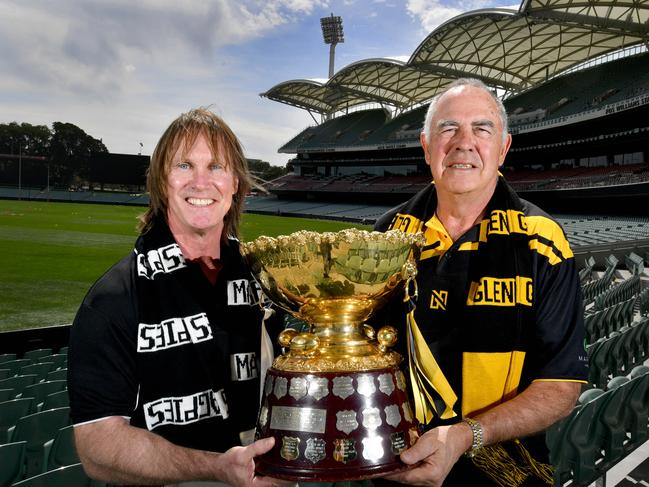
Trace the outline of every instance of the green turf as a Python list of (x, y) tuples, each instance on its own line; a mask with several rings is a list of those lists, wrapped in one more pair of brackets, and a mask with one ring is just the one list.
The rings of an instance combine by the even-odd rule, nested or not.
[[(142, 207), (0, 200), (0, 332), (14, 329), (47, 326), (71, 322), (78, 306), (90, 285), (114, 263), (131, 250), (136, 237), (136, 216), (144, 211)], [(242, 222), (242, 240), (251, 240), (262, 234), (272, 236), (289, 233), (301, 229), (320, 231), (334, 231), (352, 226), (348, 223), (246, 214)]]

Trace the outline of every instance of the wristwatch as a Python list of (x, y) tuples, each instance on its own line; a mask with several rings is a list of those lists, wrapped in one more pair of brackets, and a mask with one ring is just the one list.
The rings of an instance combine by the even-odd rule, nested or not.
[(466, 457), (471, 458), (475, 457), (478, 452), (484, 445), (484, 441), (483, 430), (481, 424), (473, 419), (469, 418), (463, 418), (462, 422), (466, 423), (470, 428), (472, 433), (472, 444), (470, 448), (464, 454)]

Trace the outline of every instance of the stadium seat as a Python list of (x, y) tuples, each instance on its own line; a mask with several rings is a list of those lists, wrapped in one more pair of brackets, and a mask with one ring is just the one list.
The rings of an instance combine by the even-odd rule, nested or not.
[(561, 424), (558, 432), (551, 438), (553, 447), (550, 452), (550, 460), (554, 468), (554, 475), (555, 485), (563, 485), (572, 480), (578, 485), (587, 485), (586, 478), (596, 479), (598, 475), (595, 469), (595, 462), (601, 459), (601, 449), (593, 438), (595, 431), (595, 416), (605, 394), (603, 390), (594, 388), (583, 392), (579, 399), (579, 403), (574, 412)]
[(10, 361), (16, 360), (17, 356), (15, 353), (6, 353), (4, 354), (0, 354), (0, 364)]
[(617, 376), (610, 380), (607, 386), (606, 399), (600, 408), (597, 415), (604, 437), (604, 458), (601, 467), (604, 472), (620, 461), (625, 456), (625, 447), (629, 440), (626, 429), (629, 422), (627, 419), (627, 409), (628, 395), (631, 390), (629, 377), (624, 376)]
[(19, 370), (18, 375), (36, 375), (36, 382), (41, 382), (39, 381), (44, 380), (48, 372), (53, 369), (54, 365), (52, 362), (43, 362), (41, 363), (35, 363), (28, 365), (22, 366)]
[(5, 389), (0, 389), (0, 402), (2, 402), (10, 400), (15, 398), (16, 394), (17, 394), (13, 388), (3, 388)]
[(28, 365), (33, 362), (29, 359), (14, 359), (16, 360), (7, 361), (2, 363), (2, 369), (7, 369), (11, 370), (11, 375), (17, 375), (19, 370), (23, 366)]
[(74, 427), (71, 425), (59, 429), (54, 439), (50, 442), (46, 443), (44, 455), (44, 471), (52, 470), (61, 467), (75, 464), (80, 462), (75, 446), (74, 439)]
[(40, 474), (15, 483), (11, 487), (101, 487), (107, 484), (91, 480), (85, 473), (81, 464), (77, 464), (63, 467)]
[(21, 394), (24, 388), (35, 383), (36, 379), (36, 375), (25, 375), (23, 376), (17, 376), (6, 379), (0, 380), (0, 389), (10, 388), (15, 389), (16, 395)]
[(27, 441), (25, 462), (26, 468), (25, 472), (27, 476), (35, 475), (41, 472), (43, 468), (43, 454), (45, 443), (55, 437), (59, 429), (70, 424), (69, 412), (69, 408), (65, 407), (35, 413), (30, 415), (24, 416), (17, 421), (16, 426), (11, 437), (11, 441)]
[(649, 438), (649, 367), (645, 366), (638, 366), (631, 370), (629, 377), (631, 380), (631, 389), (628, 396), (627, 408), (628, 412), (627, 419), (627, 428), (630, 433), (630, 440), (627, 446), (627, 450), (630, 451), (645, 443)]
[(613, 337), (601, 340), (592, 345), (588, 348), (589, 362), (589, 379), (590, 383), (598, 387), (604, 387), (608, 381), (611, 374), (611, 361), (608, 353), (615, 342), (615, 335)]
[(61, 391), (48, 394), (45, 398), (41, 407), (41, 411), (63, 407), (69, 407), (69, 395), (67, 389)]
[(14, 374), (11, 373), (11, 370), (7, 369), (4, 369), (0, 368), (0, 380), (8, 378), (13, 376)]
[(649, 319), (645, 318), (635, 324), (632, 329), (633, 338), (630, 339), (634, 349), (635, 364), (639, 365), (649, 358)]
[(633, 359), (633, 352), (628, 343), (628, 339), (631, 335), (631, 328), (627, 328), (620, 331), (613, 339), (613, 343), (610, 348), (609, 352), (609, 361), (611, 365), (611, 373), (614, 377), (619, 375), (628, 374), (632, 365)]
[(45, 348), (41, 349), (38, 349), (26, 351), (23, 358), (32, 360), (32, 362), (36, 362), (40, 359), (46, 356), (52, 355), (53, 351), (49, 348)]
[(68, 347), (66, 346), (59, 348), (58, 354), (60, 354), (67, 355), (68, 351)]
[(67, 381), (57, 380), (59, 381), (52, 381), (36, 383), (32, 385), (25, 387), (21, 397), (33, 397), (37, 406), (37, 410), (39, 410), (47, 395), (52, 393), (61, 391), (67, 388)]
[(18, 420), (22, 417), (32, 413), (35, 411), (34, 400), (31, 398), (21, 398), (7, 401), (0, 403), (0, 443), (6, 443), (10, 441), (12, 431)]
[(53, 366), (51, 370), (57, 370), (64, 367), (67, 367), (67, 354), (51, 354), (53, 355), (46, 356), (41, 358), (38, 363), (49, 362), (53, 363)]
[(630, 327), (624, 335), (623, 339), (625, 352), (628, 354), (628, 368), (625, 373), (628, 373), (634, 367), (643, 363), (644, 361), (644, 349), (642, 346), (642, 338), (637, 335), (642, 332), (642, 328), (636, 324)]
[(0, 487), (8, 487), (23, 477), (24, 471), (24, 459), (26, 442), (22, 441), (13, 443), (0, 444)]
[(641, 256), (640, 256), (632, 252), (625, 256), (625, 264), (627, 268), (633, 275), (640, 274), (644, 271), (644, 262)]
[(594, 390), (586, 391), (585, 401), (566, 429), (565, 437), (564, 454), (574, 473), (575, 485), (586, 486), (600, 477), (603, 473), (599, 466), (603, 460), (604, 437), (601, 426), (597, 419), (600, 409), (608, 397), (606, 393), (600, 394)]
[(51, 371), (47, 374), (46, 379), (47, 381), (58, 380), (67, 380), (67, 368), (64, 368), (60, 369)]

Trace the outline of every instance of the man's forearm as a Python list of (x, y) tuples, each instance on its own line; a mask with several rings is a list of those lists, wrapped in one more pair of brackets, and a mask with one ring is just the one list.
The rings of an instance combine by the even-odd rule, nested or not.
[(543, 430), (571, 412), (579, 395), (581, 384), (574, 382), (564, 382), (558, 381), (544, 382), (540, 381), (533, 383), (524, 391), (512, 399), (484, 413), (480, 414), (476, 417), (483, 427), (484, 439), (485, 444), (491, 444), (515, 438), (525, 437)]
[[(148, 431), (130, 426), (123, 418), (113, 417), (100, 421), (75, 427), (75, 439), (80, 458), (88, 475), (98, 480), (113, 483), (151, 485), (156, 485), (194, 480), (225, 480), (232, 476), (236, 468), (249, 471), (250, 481), (254, 475), (254, 463), (251, 458), (248, 466), (245, 458), (238, 458), (230, 453), (213, 453), (181, 447), (173, 444), (161, 437)], [(240, 461), (240, 465), (235, 464)]]

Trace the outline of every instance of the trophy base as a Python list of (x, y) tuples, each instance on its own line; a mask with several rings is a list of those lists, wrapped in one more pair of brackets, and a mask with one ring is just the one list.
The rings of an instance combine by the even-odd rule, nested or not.
[(353, 467), (343, 468), (337, 467), (333, 470), (329, 468), (323, 468), (295, 469), (266, 462), (262, 457), (256, 461), (256, 472), (261, 475), (288, 481), (301, 482), (326, 482), (357, 481), (370, 479), (384, 476), (406, 470), (410, 467), (399, 461), (398, 463), (369, 467)]
[(275, 445), (270, 451), (256, 459), (256, 469), (262, 475), (292, 481), (327, 482), (367, 479), (386, 475), (408, 468), (399, 458), (400, 453), (414, 444), (419, 433), (407, 396), (405, 378), (399, 368), (395, 366), (382, 369), (359, 372), (325, 372), (301, 373), (270, 368), (267, 373), (262, 404), (257, 427), (257, 438), (275, 437)]

